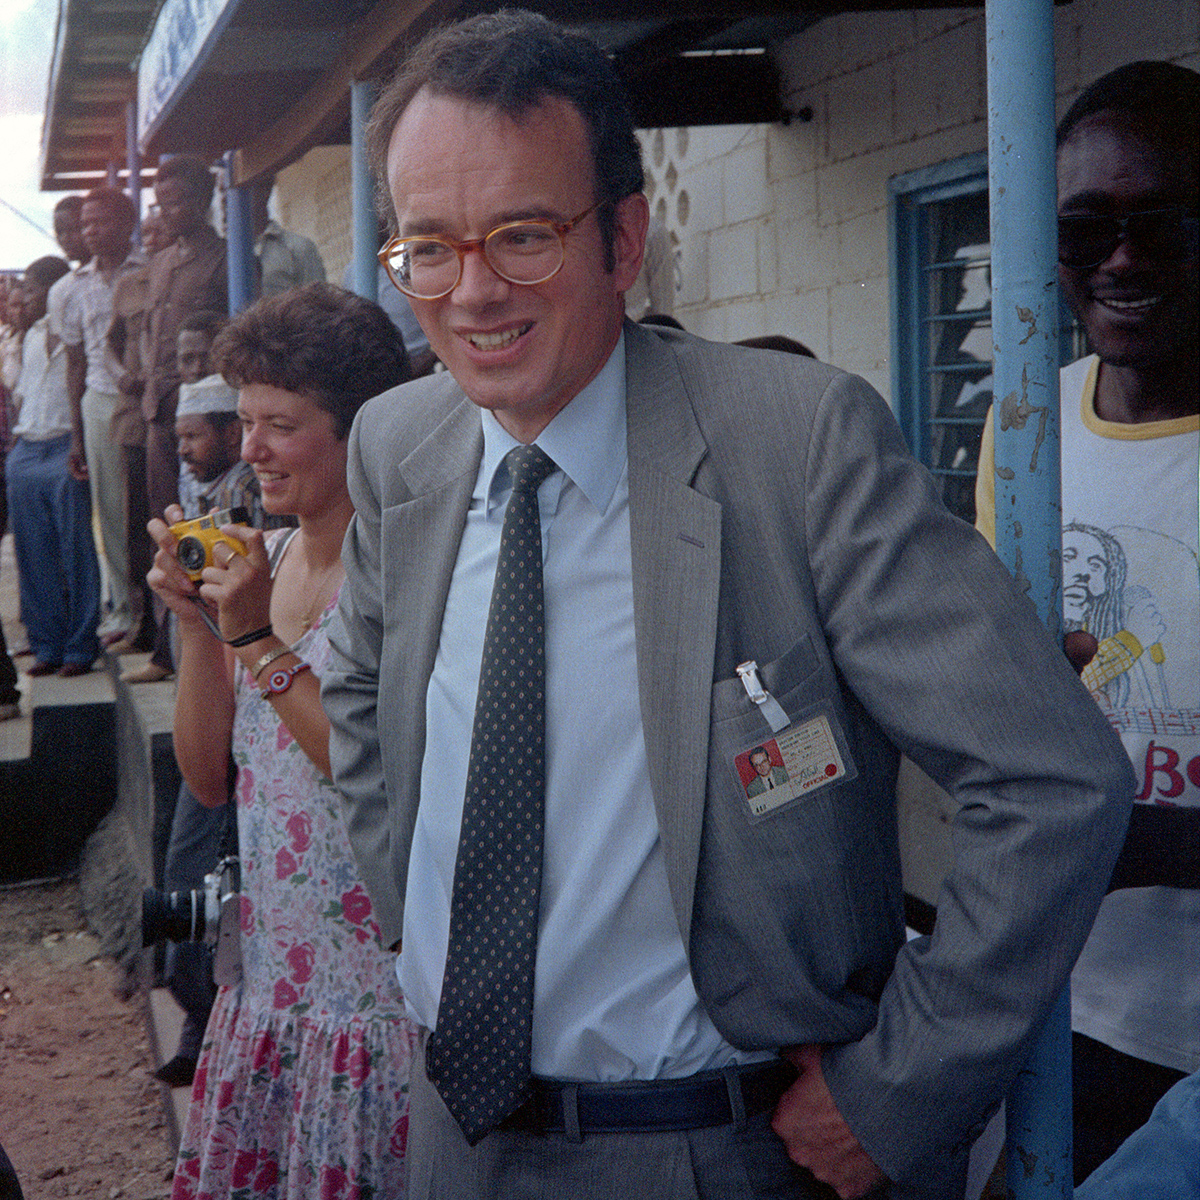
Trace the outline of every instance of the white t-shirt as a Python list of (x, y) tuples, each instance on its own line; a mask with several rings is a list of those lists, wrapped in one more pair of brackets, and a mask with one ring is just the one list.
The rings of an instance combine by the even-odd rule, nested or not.
[[(1081, 676), (1122, 740), (1136, 771), (1139, 802), (1200, 807), (1200, 571), (1198, 567), (1198, 456), (1200, 452), (1200, 416), (1136, 424), (1106, 422), (1097, 416), (1094, 403), (1099, 360), (1093, 356), (1066, 366), (1060, 373), (1062, 445), (1063, 596), (1065, 630), (1084, 628), (1098, 639), (1100, 650)], [(1156, 887), (1118, 890), (1106, 897), (1072, 977), (1072, 1025), (1077, 1031), (1135, 1057), (1190, 1073), (1200, 1067), (1200, 890)], [(994, 540), (994, 445), (990, 418), (980, 458), (979, 528)]]

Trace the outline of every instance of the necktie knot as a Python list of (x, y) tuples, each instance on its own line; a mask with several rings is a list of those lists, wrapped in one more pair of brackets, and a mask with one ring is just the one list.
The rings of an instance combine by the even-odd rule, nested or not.
[(519, 446), (510, 451), (506, 457), (514, 492), (526, 492), (537, 489), (540, 485), (556, 468), (556, 464), (544, 450), (535, 444)]

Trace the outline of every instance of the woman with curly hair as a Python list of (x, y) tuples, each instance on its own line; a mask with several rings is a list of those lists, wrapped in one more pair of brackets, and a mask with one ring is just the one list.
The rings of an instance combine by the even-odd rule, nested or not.
[(182, 568), (169, 524), (183, 517), (176, 507), (149, 525), (159, 549), (148, 581), (179, 618), (179, 683), (173, 735), (183, 777), (203, 804), (226, 803), (229, 755), (233, 757), (241, 863), (241, 983), (221, 988), (206, 1032), (175, 1175), (174, 1200), (204, 1197), (402, 1197), (411, 1036), (390, 954), (385, 952), (353, 859), (337, 794), (329, 781), (328, 723), (319, 700), (319, 679), (330, 650), (326, 633), (342, 578), (340, 544), (354, 511), (345, 483), (346, 436), (360, 404), (408, 377), (404, 343), (381, 309), (323, 282), (263, 300), (231, 322), (213, 346), (213, 362), (239, 395), (243, 458), (254, 467), (267, 513), (295, 515), (298, 528), (264, 532), (225, 524), (197, 581)]

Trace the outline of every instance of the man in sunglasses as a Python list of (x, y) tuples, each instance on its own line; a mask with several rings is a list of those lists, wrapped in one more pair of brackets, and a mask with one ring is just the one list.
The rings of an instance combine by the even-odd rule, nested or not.
[[(1032, 1029), (1066, 978), (1095, 912), (1126, 822), (1133, 777), (1118, 742), (994, 554), (940, 505), (880, 397), (860, 380), (804, 357), (714, 343), (625, 320), (624, 297), (642, 262), (648, 219), (639, 148), (617, 73), (597, 45), (532, 14), (504, 10), (448, 26), (417, 47), (378, 101), (367, 135), (397, 230), (381, 256), (448, 370), (370, 401), (350, 434), (348, 476), (356, 510), (323, 695), (332, 722), (331, 761), (385, 944), (400, 949), (400, 982), (422, 1033), (410, 1085), (409, 1197), (467, 1200), (538, 1195), (585, 1200), (812, 1200), (829, 1194), (961, 1200), (968, 1146), (1023, 1061)], [(931, 940), (905, 943), (895, 789), (899, 745), (958, 796), (960, 851)], [(778, 785), (750, 798), (738, 764), (767, 741), (781, 756)]]
[[(1129, 834), (1108, 894), (1072, 978), (1076, 1181), (1083, 1179), (1149, 1117), (1155, 1103), (1181, 1076), (1200, 1068), (1200, 590), (1197, 571), (1198, 463), (1200, 432), (1200, 260), (1197, 254), (1200, 75), (1175, 64), (1136, 61), (1107, 74), (1082, 92), (1062, 119), (1057, 133), (1060, 283), (1094, 353), (1061, 371), (1064, 624), (1073, 661), (1126, 747), (1140, 783)], [(978, 474), (980, 527), (989, 536), (995, 528), (990, 424)]]

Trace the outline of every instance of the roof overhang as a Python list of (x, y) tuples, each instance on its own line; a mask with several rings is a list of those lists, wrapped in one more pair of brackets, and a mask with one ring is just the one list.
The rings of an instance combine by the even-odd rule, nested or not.
[(41, 186), (43, 190), (81, 189), (104, 181), (110, 162), (124, 167), (126, 159), (126, 111), (136, 89), (136, 63), (159, 0), (60, 0), (49, 81), (41, 151)]
[[(228, 148), (240, 149), (234, 173), (242, 183), (270, 173), (318, 143), (348, 141), (348, 93), (352, 82), (386, 76), (412, 41), (439, 23), (497, 7), (478, 0), (363, 0), (343, 5), (307, 0), (280, 5), (269, 0), (168, 0), (159, 14), (139, 70), (139, 144), (145, 155), (187, 151), (213, 156)], [(768, 48), (771, 42), (806, 28), (822, 14), (761, 0), (719, 0), (707, 5), (661, 2), (650, 8), (633, 0), (609, 0), (585, 5), (533, 0), (528, 6), (587, 32), (611, 53), (629, 85), (639, 126), (777, 121), (782, 115), (777, 78)]]
[[(438, 24), (499, 7), (485, 0), (137, 0), (62, 0), (43, 146), (43, 189), (77, 187), (83, 172), (98, 177), (124, 157), (125, 107), (137, 92), (137, 145), (148, 163), (165, 153), (191, 152), (209, 159), (234, 149), (234, 182), (244, 184), (269, 176), (316, 145), (348, 142), (350, 84), (386, 77), (413, 42)], [(807, 0), (558, 0), (525, 0), (526, 6), (587, 33), (609, 51), (630, 89), (636, 123), (641, 128), (767, 122), (786, 120), (771, 48), (834, 12), (944, 7), (944, 0)]]

